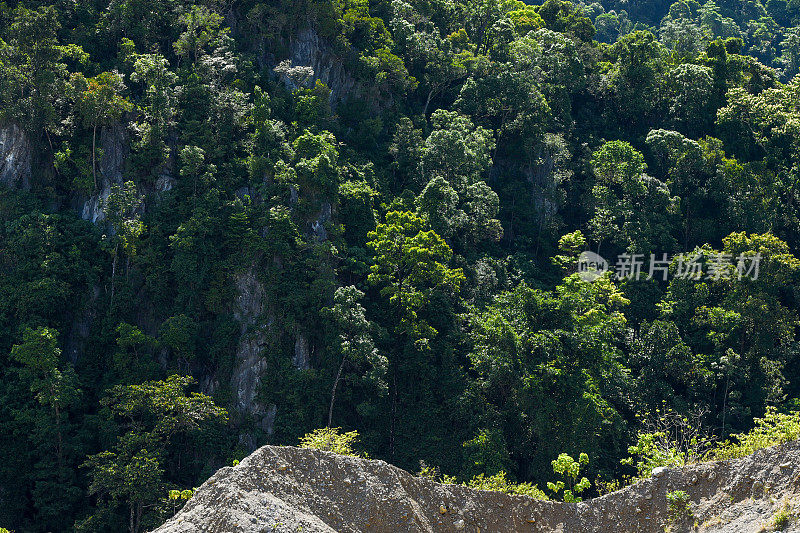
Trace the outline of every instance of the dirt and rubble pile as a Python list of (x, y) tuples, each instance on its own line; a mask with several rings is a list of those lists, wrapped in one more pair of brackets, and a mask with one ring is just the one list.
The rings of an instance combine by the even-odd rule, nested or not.
[[(763, 450), (742, 459), (705, 463), (674, 469), (661, 469), (651, 478), (602, 497), (575, 504), (541, 501), (523, 497), (435, 483), (380, 461), (355, 458), (310, 449), (264, 446), (234, 467), (223, 468), (202, 485), (177, 515), (157, 529), (156, 533), (211, 532), (215, 533), (316, 532), (615, 532), (643, 532), (686, 531), (739, 533), (770, 531), (781, 525), (784, 531), (800, 532), (800, 441)], [(667, 493), (683, 491), (690, 496), (689, 510), (678, 515), (669, 508)]]

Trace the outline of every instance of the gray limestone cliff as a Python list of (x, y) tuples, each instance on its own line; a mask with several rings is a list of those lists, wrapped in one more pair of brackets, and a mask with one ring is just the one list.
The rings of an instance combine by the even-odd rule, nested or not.
[[(330, 100), (332, 104), (342, 101), (346, 96), (352, 97), (356, 88), (356, 82), (345, 69), (343, 62), (333, 52), (330, 46), (322, 40), (314, 29), (307, 28), (300, 31), (291, 39), (289, 47), (289, 60), (292, 67), (309, 67), (313, 72), (312, 79), (305, 85), (312, 85), (317, 80), (321, 81), (331, 89)], [(286, 76), (280, 78), (292, 89), (298, 88), (295, 81)]]
[(103, 204), (110, 194), (112, 186), (122, 184), (124, 165), (129, 152), (129, 137), (125, 125), (119, 124), (101, 129), (99, 143), (102, 153), (97, 169), (97, 174), (99, 190), (83, 202), (81, 217), (94, 223), (101, 223), (104, 219)]
[(31, 148), (27, 137), (22, 129), (14, 123), (0, 125), (0, 184), (10, 188), (30, 189), (31, 169)]
[[(258, 400), (258, 393), (263, 375), (266, 370), (266, 365), (260, 354), (267, 343), (267, 333), (272, 321), (265, 314), (266, 303), (264, 289), (257, 277), (253, 268), (236, 276), (237, 294), (235, 304), (235, 317), (241, 324), (240, 339), (236, 350), (234, 368), (231, 378), (231, 388), (233, 395), (233, 407), (237, 417), (250, 417), (254, 424), (267, 435), (272, 434), (276, 410), (274, 405), (265, 405)], [(255, 447), (252, 436), (247, 435), (245, 445), (251, 450)]]

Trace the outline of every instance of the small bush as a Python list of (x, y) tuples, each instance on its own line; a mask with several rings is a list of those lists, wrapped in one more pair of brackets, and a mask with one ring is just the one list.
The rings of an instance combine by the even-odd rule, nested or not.
[(581, 466), (588, 464), (589, 459), (587, 454), (581, 453), (577, 462), (569, 455), (565, 453), (561, 453), (556, 460), (552, 461), (553, 472), (560, 475), (565, 479), (554, 482), (547, 482), (548, 489), (555, 493), (557, 498), (559, 492), (563, 490), (562, 496), (563, 502), (580, 502), (581, 498), (577, 496), (590, 487), (592, 483), (585, 477), (579, 478)]
[(782, 531), (787, 528), (794, 517), (791, 507), (787, 503), (773, 516), (772, 525), (774, 531)]
[(681, 521), (690, 518), (692, 514), (689, 503), (690, 503), (690, 498), (689, 494), (682, 490), (678, 490), (667, 493), (668, 511), (668, 519), (670, 523)]
[(188, 489), (184, 490), (168, 490), (168, 500), (189, 500), (194, 494), (194, 489)]
[(711, 439), (703, 432), (701, 420), (705, 413), (699, 412), (686, 417), (670, 410), (658, 412), (644, 423), (645, 431), (639, 433), (636, 445), (628, 447), (629, 458), (621, 460), (622, 464), (634, 466), (637, 471), (637, 478), (646, 478), (651, 476), (653, 469), (660, 467), (676, 467), (701, 461), (710, 447)]
[[(548, 500), (547, 495), (535, 485), (530, 483), (515, 483), (507, 479), (507, 475), (503, 470), (496, 474), (489, 476), (483, 473), (475, 476), (467, 482), (460, 484), (463, 486), (478, 490), (501, 492), (508, 494), (514, 494), (526, 496), (541, 500)], [(420, 470), (416, 475), (439, 483), (453, 485), (459, 484), (456, 477), (441, 473), (438, 467), (432, 467), (427, 465), (424, 461), (420, 461)]]
[(712, 455), (715, 459), (720, 460), (743, 457), (751, 454), (760, 449), (785, 443), (800, 438), (800, 410), (786, 414), (777, 412), (776, 408), (769, 406), (763, 418), (755, 419), (755, 427), (747, 433), (733, 435), (735, 441), (727, 441), (714, 450)]
[(307, 434), (300, 439), (300, 447), (328, 451), (342, 455), (367, 458), (366, 454), (357, 452), (353, 449), (353, 445), (357, 444), (359, 435), (357, 431), (353, 431), (344, 433), (340, 433), (340, 428), (319, 428)]
[(458, 484), (457, 477), (445, 474), (441, 474), (440, 469), (435, 466), (432, 467), (427, 465), (424, 460), (420, 460), (420, 470), (415, 476), (425, 478), (438, 483), (451, 485)]
[(501, 492), (508, 494), (514, 494), (527, 496), (540, 500), (549, 500), (546, 494), (535, 485), (530, 483), (521, 483), (517, 484), (508, 480), (505, 472), (502, 471), (492, 476), (485, 476), (485, 474), (480, 474), (474, 477), (464, 485), (470, 488), (481, 490)]
[(599, 496), (607, 495), (622, 489), (634, 483), (635, 479), (631, 476), (620, 476), (622, 477), (610, 480), (605, 480), (599, 477), (593, 482)]
[(428, 465), (424, 460), (420, 460), (420, 469), (416, 475), (416, 476), (428, 479), (432, 481), (436, 481), (441, 478), (441, 474), (439, 468), (435, 466), (432, 467)]

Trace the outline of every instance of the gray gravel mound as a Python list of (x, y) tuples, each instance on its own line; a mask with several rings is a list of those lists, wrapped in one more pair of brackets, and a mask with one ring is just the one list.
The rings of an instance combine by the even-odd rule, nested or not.
[[(662, 470), (653, 477), (606, 496), (576, 504), (539, 501), (524, 497), (431, 482), (378, 460), (366, 460), (303, 448), (264, 446), (234, 467), (224, 467), (203, 484), (180, 512), (154, 533), (211, 532), (215, 533), (318, 532), (631, 532), (695, 531), (712, 533), (742, 533), (774, 530), (775, 517), (788, 511), (791, 516), (783, 531), (800, 532), (800, 441), (760, 451), (743, 459), (699, 464), (681, 468)], [(682, 490), (691, 496), (691, 516), (668, 522), (667, 492)]]

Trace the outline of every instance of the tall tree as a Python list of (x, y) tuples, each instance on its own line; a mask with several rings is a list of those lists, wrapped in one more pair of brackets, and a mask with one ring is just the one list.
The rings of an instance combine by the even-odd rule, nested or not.
[(397, 410), (399, 358), (404, 350), (425, 350), (437, 332), (421, 314), (434, 290), (446, 290), (457, 291), (464, 279), (463, 270), (450, 268), (448, 264), (452, 256), (452, 251), (445, 241), (432, 230), (426, 230), (424, 220), (410, 212), (390, 211), (386, 216), (385, 222), (378, 225), (374, 231), (369, 233), (368, 245), (375, 253), (375, 263), (370, 269), (368, 282), (379, 287), (381, 295), (387, 299), (392, 310), (393, 331), (398, 335), (395, 352), (390, 360), (391, 422), (389, 441), (390, 454), (394, 454)]
[(324, 313), (332, 319), (338, 334), (338, 342), (337, 351), (341, 358), (334, 380), (331, 392), (327, 423), (327, 427), (332, 427), (333, 413), (337, 390), (347, 364), (360, 370), (365, 380), (371, 382), (379, 392), (385, 390), (387, 386), (384, 379), (388, 363), (387, 359), (379, 353), (375, 346), (372, 338), (375, 327), (365, 316), (365, 310), (359, 301), (365, 294), (353, 286), (338, 287), (334, 295), (334, 302), (332, 307), (323, 309)]
[(131, 51), (128, 55), (129, 60), (133, 61), (132, 81), (143, 85), (144, 96), (141, 108), (143, 112), (142, 120), (138, 123), (138, 138), (134, 146), (137, 150), (136, 159), (140, 168), (146, 175), (149, 171), (152, 180), (159, 175), (169, 155), (169, 148), (166, 142), (169, 129), (173, 124), (176, 111), (176, 92), (174, 87), (177, 77), (169, 68), (169, 61), (159, 54), (137, 54)]
[(157, 525), (158, 515), (153, 515), (154, 507), (166, 491), (168, 483), (177, 481), (164, 478), (170, 468), (169, 461), (178, 459), (172, 443), (181, 435), (198, 435), (216, 423), (223, 423), (228, 419), (225, 410), (216, 406), (210, 397), (186, 390), (195, 382), (192, 377), (173, 375), (163, 381), (150, 381), (139, 385), (117, 386), (109, 390), (101, 402), (108, 417), (119, 421), (122, 434), (118, 436), (113, 449), (90, 456), (82, 467), (88, 469), (90, 479), (89, 492), (101, 500), (100, 510), (83, 522), (80, 529), (89, 530), (105, 527), (120, 507), (127, 508), (128, 533), (138, 533), (146, 527)]
[(21, 486), (30, 491), (35, 513), (36, 530), (57, 529), (61, 527), (64, 513), (74, 513), (80, 500), (80, 491), (74, 468), (79, 448), (70, 414), (78, 405), (81, 392), (78, 387), (78, 379), (72, 365), (61, 360), (61, 354), (55, 330), (43, 327), (33, 329), (27, 328), (23, 333), (21, 342), (11, 348), (10, 359), (18, 365), (11, 368), (7, 378), (19, 386), (24, 398), (12, 412), (12, 420), (7, 421), (17, 428), (18, 434), (14, 436), (26, 443), (25, 450), (21, 452), (30, 458), (31, 471), (25, 473), (19, 472)]
[(103, 203), (103, 211), (114, 231), (111, 241), (112, 271), (110, 304), (113, 308), (115, 288), (117, 264), (121, 248), (126, 258), (126, 276), (128, 275), (131, 258), (135, 256), (137, 248), (137, 241), (145, 229), (139, 211), (143, 198), (138, 192), (135, 183), (127, 180), (121, 187), (117, 185), (113, 186), (109, 195)]
[(97, 127), (109, 126), (120, 119), (123, 113), (129, 111), (133, 108), (133, 104), (120, 94), (125, 88), (122, 78), (117, 72), (103, 72), (95, 77), (86, 79), (82, 74), (76, 74), (72, 76), (72, 87), (75, 92), (76, 108), (85, 125), (92, 128), (92, 172), (95, 190), (97, 187), (96, 148)]
[(592, 165), (597, 181), (592, 191), (595, 202), (595, 213), (589, 224), (592, 236), (599, 247), (606, 238), (615, 246), (630, 253), (647, 254), (662, 250), (672, 251), (675, 245), (674, 240), (671, 236), (671, 214), (674, 210), (674, 203), (667, 185), (645, 174), (646, 166), (642, 155), (626, 142), (612, 141), (606, 143), (592, 155)]
[(188, 12), (180, 16), (179, 23), (185, 26), (186, 30), (182, 33), (174, 45), (175, 52), (181, 56), (187, 56), (191, 59), (192, 63), (196, 63), (207, 47), (214, 47), (220, 45), (220, 39), (229, 32), (229, 28), (220, 26), (224, 20), (223, 16), (214, 12), (204, 5), (192, 5)]
[(67, 93), (69, 75), (65, 60), (70, 58), (85, 61), (88, 57), (78, 45), (60, 45), (58, 38), (60, 27), (59, 13), (54, 6), (43, 6), (34, 10), (25, 8), (21, 3), (13, 11), (13, 18), (7, 28), (7, 41), (0, 38), (0, 118), (19, 123), (33, 141), (32, 146), (35, 165), (41, 170), (47, 170), (44, 166), (39, 167), (44, 153), (43, 146), (48, 147), (51, 153), (55, 151), (52, 134), (57, 133), (64, 117), (63, 95)]

